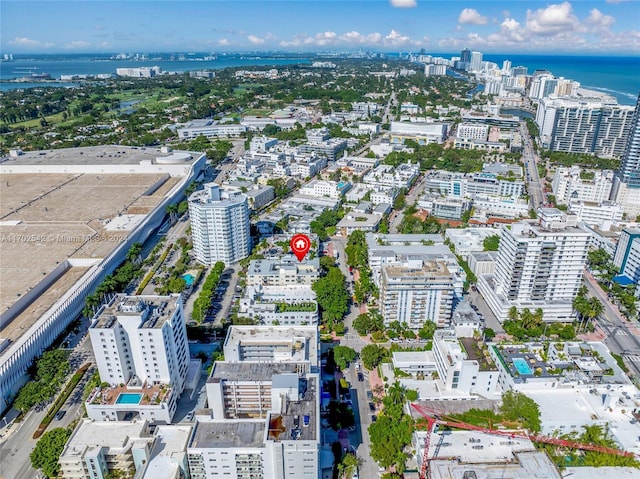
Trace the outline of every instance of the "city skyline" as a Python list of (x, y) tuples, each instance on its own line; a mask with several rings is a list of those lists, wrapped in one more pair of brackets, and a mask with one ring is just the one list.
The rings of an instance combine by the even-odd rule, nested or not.
[(303, 51), (364, 49), (378, 51), (412, 51), (449, 52), (469, 48), (491, 53), (538, 53), (551, 51), (555, 54), (640, 54), (640, 31), (637, 27), (640, 2), (618, 0), (578, 2), (456, 2), (403, 0), (343, 1), (328, 1), (157, 2), (141, 1), (130, 2), (60, 1), (4, 1), (1, 8), (3, 21), (0, 43), (2, 52), (22, 53), (82, 53), (146, 51)]

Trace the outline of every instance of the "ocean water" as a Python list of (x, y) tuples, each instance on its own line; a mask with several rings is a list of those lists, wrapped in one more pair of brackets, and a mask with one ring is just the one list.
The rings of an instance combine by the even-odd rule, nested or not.
[[(58, 78), (64, 74), (95, 74), (106, 73), (115, 74), (116, 68), (123, 67), (159, 66), (165, 71), (185, 71), (205, 69), (221, 69), (229, 67), (254, 66), (275, 67), (294, 64), (307, 64), (312, 61), (313, 55), (269, 56), (220, 55), (217, 60), (203, 61), (190, 61), (154, 60), (143, 61), (125, 60), (110, 60), (108, 55), (79, 55), (67, 56), (35, 55), (30, 58), (17, 57), (15, 61), (0, 63), (0, 80), (7, 80), (24, 76), (30, 72), (50, 74), (52, 78)], [(585, 88), (606, 92), (614, 96), (620, 104), (634, 105), (640, 90), (640, 56), (564, 56), (496, 54), (485, 54), (484, 59), (502, 65), (502, 60), (511, 60), (513, 66), (526, 66), (530, 75), (537, 69), (549, 70), (555, 75), (578, 81)], [(9, 89), (41, 86), (41, 84), (5, 83), (0, 83), (0, 92)], [(440, 54), (433, 55), (448, 57), (459, 54)]]
[(525, 55), (494, 55), (488, 54), (483, 56), (483, 60), (496, 62), (500, 68), (503, 60), (511, 60), (513, 66), (528, 66), (528, 73), (532, 74), (536, 69), (548, 70), (557, 77), (563, 77), (580, 82), (583, 88), (606, 92), (616, 98), (620, 104), (635, 105), (640, 89), (640, 56), (561, 56)]

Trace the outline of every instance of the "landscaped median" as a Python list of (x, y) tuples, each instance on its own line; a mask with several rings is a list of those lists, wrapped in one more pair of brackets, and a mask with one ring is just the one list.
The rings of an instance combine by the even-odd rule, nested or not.
[(91, 365), (90, 363), (85, 363), (71, 378), (53, 404), (35, 432), (34, 431), (33, 439), (38, 439), (44, 432), (62, 406), (66, 401)]

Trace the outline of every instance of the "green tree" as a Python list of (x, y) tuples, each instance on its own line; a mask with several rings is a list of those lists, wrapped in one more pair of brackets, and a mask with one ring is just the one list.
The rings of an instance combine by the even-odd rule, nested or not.
[(483, 241), (484, 252), (485, 251), (498, 251), (499, 244), (500, 240), (500, 235), (493, 235), (486, 237)]
[(329, 415), (328, 416), (329, 426), (335, 430), (346, 429), (355, 425), (355, 417), (352, 409), (345, 403), (337, 401), (331, 401), (328, 406)]
[(496, 335), (495, 331), (491, 328), (485, 328), (484, 331), (484, 336), (486, 339), (487, 340), (492, 340)]
[(57, 477), (60, 471), (59, 458), (63, 450), (65, 444), (71, 435), (72, 431), (68, 429), (60, 428), (55, 428), (43, 435), (39, 440), (30, 455), (31, 463), (34, 469), (38, 469), (42, 470), (43, 474), (48, 477)]
[(357, 352), (353, 349), (349, 347), (340, 345), (336, 345), (333, 349), (335, 363), (342, 371), (348, 367), (348, 364), (355, 360), (357, 356)]
[(360, 353), (360, 356), (363, 364), (366, 369), (371, 370), (377, 367), (380, 363), (384, 361), (390, 357), (389, 351), (385, 348), (374, 344), (364, 346)]
[(184, 278), (182, 277), (176, 277), (178, 278), (173, 278), (168, 282), (167, 287), (170, 293), (179, 293), (186, 289), (186, 282)]
[(321, 308), (323, 321), (333, 322), (342, 320), (348, 309), (348, 301), (349, 299), (345, 283), (345, 278), (341, 271), (337, 267), (333, 267), (328, 270), (327, 275), (315, 281), (312, 287), (317, 297), (317, 301)]
[(511, 391), (506, 391), (502, 397), (502, 402), (501, 411), (505, 418), (509, 420), (521, 422), (523, 426), (532, 432), (538, 433), (541, 429), (540, 412), (537, 403), (523, 393)]
[(433, 321), (427, 320), (423, 325), (420, 330), (419, 329), (418, 336), (422, 339), (432, 339), (436, 329), (437, 329), (437, 325)]

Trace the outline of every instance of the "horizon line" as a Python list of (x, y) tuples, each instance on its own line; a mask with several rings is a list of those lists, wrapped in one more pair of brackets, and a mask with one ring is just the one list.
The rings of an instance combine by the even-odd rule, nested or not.
[[(21, 52), (1, 51), (0, 55), (10, 54), (14, 56), (45, 55), (119, 55), (124, 53), (129, 54), (185, 54), (189, 55), (202, 54), (224, 55), (231, 54), (264, 54), (268, 53), (310, 55), (363, 53), (371, 54), (418, 55), (450, 55), (454, 56), (460, 52), (445, 52), (427, 51), (423, 52), (410, 50), (402, 51), (365, 50), (361, 49), (327, 50), (311, 50), (307, 51), (299, 50), (247, 50), (239, 49), (224, 51), (198, 50), (160, 50), (156, 51), (150, 50), (108, 51), (96, 51), (74, 52), (67, 51), (51, 52)], [(580, 56), (636, 57), (640, 60), (640, 52), (621, 52), (609, 53), (589, 51), (563, 52), (556, 53), (542, 52), (482, 52), (483, 55), (507, 55), (526, 56), (543, 55), (549, 57)]]

